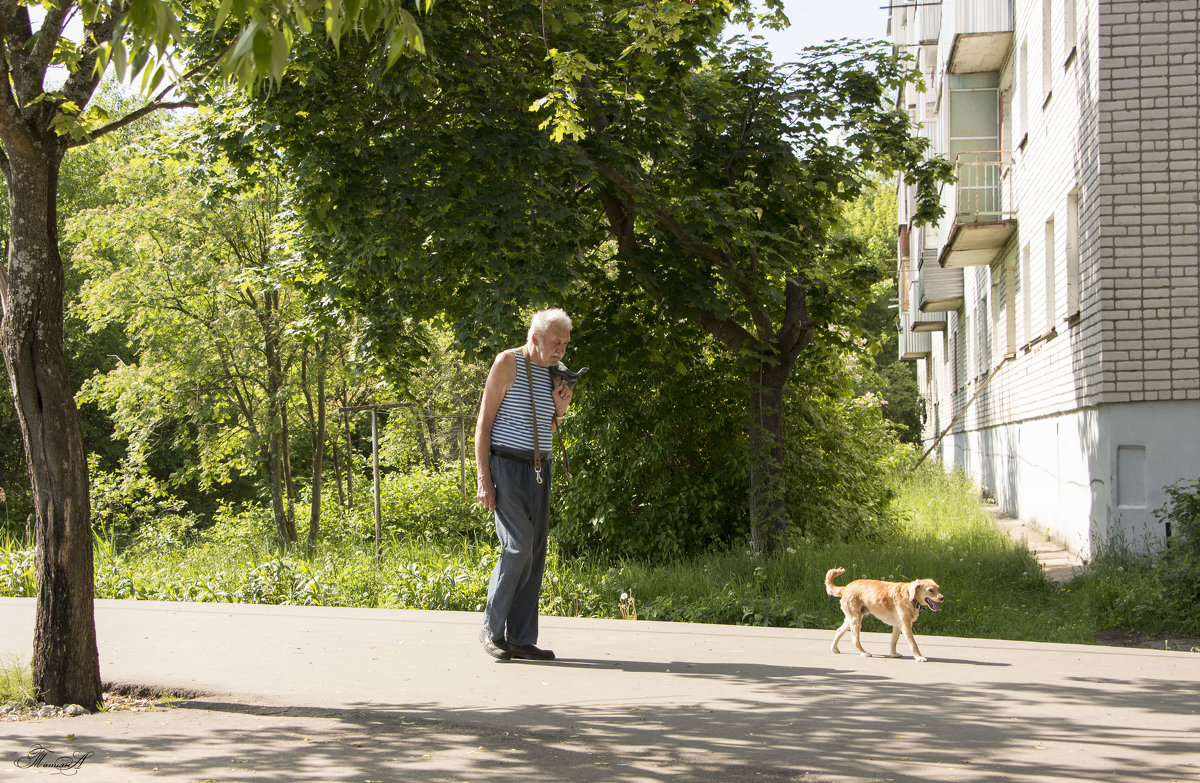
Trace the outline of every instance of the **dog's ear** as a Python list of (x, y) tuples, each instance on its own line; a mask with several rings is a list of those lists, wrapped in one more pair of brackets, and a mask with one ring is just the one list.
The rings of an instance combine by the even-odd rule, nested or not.
[(910, 602), (915, 602), (920, 588), (920, 581), (918, 580), (902, 584), (901, 593), (904, 598)]

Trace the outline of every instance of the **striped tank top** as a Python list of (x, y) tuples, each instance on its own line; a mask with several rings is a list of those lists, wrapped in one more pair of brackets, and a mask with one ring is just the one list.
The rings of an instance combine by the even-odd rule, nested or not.
[[(534, 448), (533, 418), (530, 403), (530, 393), (525, 360), (520, 349), (512, 349), (516, 364), (516, 374), (514, 382), (499, 405), (493, 424), (491, 442), (493, 446), (517, 450), (532, 456)], [(544, 456), (552, 451), (552, 421), (555, 408), (552, 394), (553, 382), (548, 369), (530, 361), (529, 367), (532, 372), (533, 390), (536, 406), (539, 447)]]

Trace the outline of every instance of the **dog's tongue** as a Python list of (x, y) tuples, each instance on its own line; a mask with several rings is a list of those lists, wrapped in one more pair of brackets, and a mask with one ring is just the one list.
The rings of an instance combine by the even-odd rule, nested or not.
[(941, 611), (940, 603), (931, 599), (928, 599), (928, 607), (934, 611)]

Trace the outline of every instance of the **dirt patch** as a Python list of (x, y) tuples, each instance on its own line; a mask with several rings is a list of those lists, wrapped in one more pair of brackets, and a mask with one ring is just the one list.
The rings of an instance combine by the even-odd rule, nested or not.
[(1200, 652), (1200, 637), (1167, 635), (1159, 636), (1147, 636), (1135, 632), (1111, 631), (1098, 631), (1093, 634), (1096, 642), (1107, 645), (1137, 648), (1193, 652)]
[[(154, 712), (172, 708), (176, 700), (196, 698), (205, 695), (198, 692), (169, 690), (133, 684), (106, 684), (102, 697), (103, 701), (101, 711)], [(15, 703), (0, 704), (0, 722), (5, 722), (74, 717), (93, 713), (76, 705), (56, 706), (39, 703), (35, 705), (23, 705)]]

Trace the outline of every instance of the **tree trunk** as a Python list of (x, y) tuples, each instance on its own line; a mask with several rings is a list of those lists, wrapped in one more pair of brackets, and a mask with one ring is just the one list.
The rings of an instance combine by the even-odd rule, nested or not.
[(430, 443), (431, 459), (432, 457), (431, 469), (442, 466), (443, 461), (437, 430), (437, 421), (436, 414), (431, 405), (426, 405), (425, 412), (424, 423), (427, 429)]
[(335, 436), (330, 439), (330, 451), (335, 477), (335, 484), (338, 497), (339, 506), (343, 508), (347, 507), (346, 497), (343, 490), (342, 475), (337, 437)]
[(287, 454), (286, 441), (286, 415), (282, 401), (284, 378), (276, 318), (278, 311), (276, 292), (267, 291), (263, 295), (263, 306), (259, 316), (263, 334), (263, 345), (267, 368), (267, 429), (269, 440), (266, 456), (268, 471), (269, 488), (277, 530), (282, 547), (287, 548), (296, 542), (294, 517), (289, 515), (285, 507), (286, 479), (285, 459)]
[(432, 472), (434, 464), (426, 439), (423, 418), (415, 406), (411, 409), (413, 420), (414, 428), (423, 462), (426, 468)]
[(752, 420), (749, 425), (749, 504), (752, 551), (758, 554), (770, 554), (781, 548), (787, 541), (787, 517), (783, 455), (784, 393), (789, 370), (777, 368), (759, 368), (750, 381), (750, 411)]
[[(280, 407), (281, 418), (282, 458), (283, 477), (287, 503), (286, 509), (289, 530), (296, 531), (296, 519), (295, 506), (296, 494), (292, 470), (292, 464), (290, 448), (290, 427), (286, 400)], [(295, 540), (295, 533), (292, 538)]]
[(312, 444), (312, 469), (311, 506), (308, 539), (310, 549), (315, 546), (319, 532), (323, 481), (323, 459), (326, 423), (325, 378), (326, 372), (324, 342), (318, 345), (316, 357), (316, 424)]
[(288, 548), (295, 542), (295, 535), (294, 528), (289, 529), (288, 520), (284, 504), (281, 437), (278, 433), (272, 433), (269, 437), (269, 444), (263, 448), (263, 457), (267, 467), (269, 489), (277, 532), (281, 547)]
[[(352, 509), (354, 505), (353, 483), (354, 457), (350, 413), (343, 413), (343, 417), (346, 439), (346, 458), (344, 462), (346, 482), (346, 508)], [(349, 397), (347, 389), (343, 386), (343, 407), (349, 407)]]
[(62, 155), (56, 140), (40, 140), (22, 149), (8, 146), (7, 177), (11, 233), (5, 278), (0, 339), (23, 440), (35, 506), (36, 523), (37, 597), (33, 656), (33, 681), (43, 700), (51, 704), (76, 703), (93, 710), (102, 699), (94, 619), (93, 558), (87, 464), (78, 412), (67, 374), (63, 337), (63, 270), (58, 248), (56, 201), (58, 173)]

